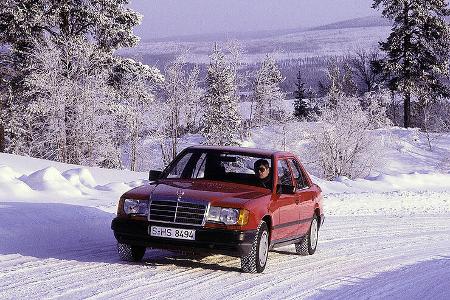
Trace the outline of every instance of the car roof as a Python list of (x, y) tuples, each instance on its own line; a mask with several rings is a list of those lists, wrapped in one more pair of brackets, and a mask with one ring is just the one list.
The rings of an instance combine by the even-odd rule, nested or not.
[(253, 155), (258, 156), (267, 157), (276, 156), (274, 157), (294, 156), (291, 152), (273, 150), (254, 148), (244, 147), (222, 146), (211, 146), (201, 145), (197, 145), (186, 148), (189, 149), (201, 150), (225, 152), (241, 154)]

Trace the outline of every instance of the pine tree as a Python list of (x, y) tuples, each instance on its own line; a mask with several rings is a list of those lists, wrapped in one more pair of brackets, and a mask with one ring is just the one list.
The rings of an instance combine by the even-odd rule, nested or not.
[(450, 42), (450, 33), (449, 26), (444, 17), (450, 16), (450, 11), (447, 7), (447, 1), (443, 0), (374, 0), (373, 8), (383, 8), (382, 12), (383, 16), (394, 21), (391, 33), (385, 42), (380, 42), (380, 48), (388, 55), (385, 59), (377, 61), (374, 65), (377, 70), (382, 72), (389, 76), (388, 84), (391, 89), (399, 92), (403, 95), (404, 111), (404, 127), (411, 127), (411, 98), (419, 89), (425, 86), (431, 87), (434, 91), (443, 96), (448, 94), (448, 88), (444, 85), (443, 77), (448, 74), (448, 61)]
[(239, 109), (239, 104), (236, 91), (236, 82), (235, 78), (236, 74), (232, 67), (226, 60), (225, 56), (222, 52), (216, 45), (210, 59), (210, 63), (208, 67), (206, 82), (207, 86), (206, 94), (204, 98), (205, 102), (204, 121), (204, 126), (203, 133), (206, 139), (207, 144), (224, 146), (229, 145), (238, 145), (241, 120)]
[(308, 117), (310, 113), (310, 108), (308, 102), (304, 99), (307, 98), (306, 92), (307, 94), (307, 92), (305, 88), (305, 83), (304, 83), (302, 78), (301, 71), (298, 71), (296, 87), (298, 88), (294, 91), (294, 96), (296, 100), (294, 102), (294, 116), (300, 120)]

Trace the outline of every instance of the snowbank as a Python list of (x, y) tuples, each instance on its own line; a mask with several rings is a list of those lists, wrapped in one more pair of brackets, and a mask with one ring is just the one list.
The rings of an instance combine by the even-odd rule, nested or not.
[(333, 181), (326, 181), (316, 177), (312, 176), (314, 182), (318, 183), (321, 187), (325, 194), (346, 193), (362, 193), (373, 192), (378, 193), (404, 191), (412, 191), (419, 192), (434, 191), (439, 192), (450, 191), (450, 173), (411, 173), (413, 174), (387, 175), (383, 174), (373, 177), (368, 177), (365, 179), (359, 179), (351, 180), (345, 177), (341, 177)]

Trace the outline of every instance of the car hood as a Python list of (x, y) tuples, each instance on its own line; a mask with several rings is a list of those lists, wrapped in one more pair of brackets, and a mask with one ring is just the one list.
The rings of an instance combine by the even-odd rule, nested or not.
[(122, 195), (122, 198), (136, 199), (141, 200), (148, 200), (150, 195), (157, 185), (153, 184), (144, 184), (146, 185), (139, 186), (132, 189), (128, 191)]
[(184, 200), (190, 200), (211, 202), (214, 205), (230, 205), (232, 206), (242, 204), (250, 200), (270, 194), (270, 190), (263, 188), (238, 184), (205, 180), (162, 180), (157, 183), (139, 187), (128, 192), (123, 196), (138, 199), (147, 199), (151, 194), (151, 199), (156, 200), (175, 200), (179, 199)]

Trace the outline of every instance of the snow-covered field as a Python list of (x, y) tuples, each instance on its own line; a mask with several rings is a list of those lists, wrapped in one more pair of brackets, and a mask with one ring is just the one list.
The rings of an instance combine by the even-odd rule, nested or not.
[[(386, 161), (368, 178), (356, 180), (342, 178), (331, 183), (314, 177), (325, 192), (326, 221), (321, 231), (318, 251), (311, 257), (296, 256), (292, 245), (270, 252), (268, 266), (262, 275), (239, 273), (239, 259), (217, 255), (197, 260), (161, 250), (147, 250), (143, 263), (124, 263), (119, 261), (110, 224), (115, 212), (117, 200), (125, 190), (145, 182), (147, 174), (76, 166), (4, 154), (0, 154), (0, 299), (40, 298), (79, 299), (85, 298), (204, 299), (300, 299), (304, 298), (333, 299), (450, 299), (450, 169), (448, 163), (450, 156), (450, 135), (434, 136), (434, 149), (429, 151), (422, 137), (415, 130), (388, 129), (393, 138), (386, 155)], [(253, 142), (257, 147), (270, 132), (255, 134)]]

